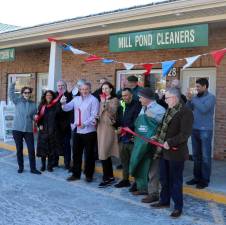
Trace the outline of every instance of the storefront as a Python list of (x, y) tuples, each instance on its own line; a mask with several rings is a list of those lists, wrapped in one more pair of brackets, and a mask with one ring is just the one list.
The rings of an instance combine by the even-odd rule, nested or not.
[[(217, 68), (210, 54), (202, 55), (215, 50), (226, 48), (226, 2), (222, 0), (215, 1), (211, 0), (186, 0), (182, 1), (170, 1), (155, 5), (143, 6), (71, 20), (52, 23), (0, 34), (0, 49), (15, 48), (15, 57), (14, 61), (0, 62), (1, 87), (0, 94), (1, 100), (8, 100), (7, 90), (9, 86), (15, 79), (19, 80), (17, 90), (22, 86), (30, 84), (34, 90), (34, 99), (39, 102), (42, 91), (48, 88), (53, 88), (56, 82), (61, 76), (66, 80), (74, 83), (82, 77), (93, 82), (93, 89), (97, 88), (99, 79), (106, 76), (119, 89), (127, 76), (132, 74), (138, 76), (139, 84), (152, 87), (157, 92), (164, 92), (170, 80), (177, 78), (181, 81), (182, 92), (186, 93), (188, 89), (194, 90), (196, 78), (207, 77), (210, 83), (209, 89), (217, 98), (215, 117), (214, 159), (226, 159), (226, 93), (223, 89), (226, 85), (226, 56)], [(75, 48), (102, 57), (117, 61), (117, 63), (105, 64), (100, 61), (84, 62), (87, 56), (74, 54), (70, 51), (65, 51), (53, 42), (49, 43), (47, 37), (53, 37), (65, 43), (69, 43)], [(162, 76), (162, 61), (177, 60), (175, 64), (166, 77)], [(182, 69), (186, 62), (184, 58), (201, 55), (189, 68)], [(142, 65), (146, 63), (155, 63), (149, 76), (142, 75), (146, 71)], [(132, 68), (127, 71), (123, 63), (135, 64)]]

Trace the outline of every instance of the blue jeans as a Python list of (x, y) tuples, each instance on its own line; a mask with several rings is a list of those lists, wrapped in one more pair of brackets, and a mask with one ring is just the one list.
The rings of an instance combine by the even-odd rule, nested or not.
[(13, 130), (13, 137), (15, 141), (17, 152), (17, 158), (19, 169), (24, 169), (23, 149), (23, 139), (24, 139), (27, 145), (29, 158), (30, 165), (30, 169), (33, 170), (37, 169), (36, 168), (35, 154), (34, 141), (34, 137), (32, 132), (24, 132)]
[(194, 168), (193, 172), (194, 174), (194, 178), (196, 181), (205, 184), (209, 185), (208, 184), (210, 180), (211, 168), (211, 159), (212, 141), (213, 131), (211, 130), (201, 130), (193, 129), (192, 134), (192, 147), (194, 164)]
[(173, 161), (162, 159), (160, 159), (160, 180), (161, 186), (160, 199), (160, 203), (165, 205), (169, 205), (170, 203), (170, 198), (172, 198), (174, 202), (174, 209), (181, 210), (182, 210), (183, 206), (183, 179), (184, 161)]

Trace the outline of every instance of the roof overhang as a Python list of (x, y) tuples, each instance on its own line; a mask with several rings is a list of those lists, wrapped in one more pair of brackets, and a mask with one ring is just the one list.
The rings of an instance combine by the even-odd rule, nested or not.
[(98, 14), (93, 16), (74, 19), (52, 23), (26, 28), (0, 34), (0, 49), (12, 47), (19, 47), (33, 45), (42, 45), (48, 43), (47, 38), (52, 37), (65, 41), (97, 36), (115, 33), (129, 32), (133, 31), (167, 27), (192, 24), (203, 23), (226, 22), (226, 0), (182, 0), (180, 1), (173, 1), (155, 5), (149, 5), (126, 10), (117, 11), (108, 13)]

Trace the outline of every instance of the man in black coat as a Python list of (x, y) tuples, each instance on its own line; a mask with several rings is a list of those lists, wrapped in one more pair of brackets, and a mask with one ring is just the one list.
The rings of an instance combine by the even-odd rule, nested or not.
[[(58, 166), (59, 158), (59, 154), (64, 156), (64, 163), (65, 169), (70, 169), (71, 157), (71, 146), (70, 142), (71, 138), (71, 129), (70, 124), (72, 123), (73, 117), (73, 110), (68, 112), (65, 112), (62, 110), (60, 101), (60, 99), (58, 103), (60, 110), (60, 111), (57, 115), (57, 137), (61, 147), (61, 150), (60, 148), (57, 156), (56, 154), (54, 166)], [(57, 83), (57, 90), (56, 94), (59, 95), (60, 93), (64, 93), (63, 94), (66, 98), (67, 103), (71, 101), (72, 99), (72, 93), (67, 91), (67, 85), (65, 81), (60, 79)]]
[[(183, 177), (184, 163), (187, 158), (188, 160), (188, 148), (187, 143), (188, 139), (192, 132), (193, 114), (191, 110), (183, 104), (182, 104), (180, 100), (181, 94), (178, 88), (171, 88), (167, 90), (165, 95), (166, 103), (168, 104), (168, 108), (162, 122), (157, 131), (156, 138), (159, 142), (164, 143), (163, 154), (162, 158), (160, 160), (160, 181), (161, 185), (160, 200), (158, 203), (152, 204), (153, 207), (158, 208), (165, 208), (170, 207), (170, 198), (172, 198), (174, 202), (174, 210), (171, 214), (171, 217), (177, 218), (181, 215), (183, 207)], [(173, 147), (178, 149), (173, 151), (172, 149)]]
[[(128, 127), (132, 130), (134, 130), (134, 123), (141, 109), (141, 105), (140, 102), (133, 98), (132, 90), (129, 88), (124, 88), (121, 93), (122, 93), (122, 99), (120, 103), (120, 105), (118, 109), (117, 124), (119, 132), (120, 134), (122, 126), (123, 127)], [(131, 134), (127, 133), (120, 137), (120, 157), (122, 165), (123, 174), (123, 178), (119, 183), (114, 186), (117, 188), (128, 187), (130, 186), (129, 177), (129, 167), (130, 157), (132, 152), (133, 146), (133, 138)]]

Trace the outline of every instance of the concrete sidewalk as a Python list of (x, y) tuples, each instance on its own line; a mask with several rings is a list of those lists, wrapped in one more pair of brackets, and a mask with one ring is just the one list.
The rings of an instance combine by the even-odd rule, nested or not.
[[(213, 201), (217, 203), (226, 204), (226, 161), (221, 161), (213, 160), (212, 167), (212, 172), (211, 181), (209, 187), (205, 189), (200, 190), (195, 188), (195, 186), (189, 186), (185, 184), (184, 185), (184, 193), (191, 196), (205, 200), (209, 201)], [(193, 162), (188, 160), (185, 164), (184, 177), (184, 182), (191, 179), (192, 178)], [(0, 148), (12, 151), (15, 151), (16, 149), (14, 142), (6, 143), (2, 141), (0, 141)], [(121, 176), (121, 171), (115, 169), (114, 172), (115, 177), (119, 178), (120, 180)], [(96, 172), (98, 173), (102, 173), (102, 169), (97, 163), (96, 168)], [(27, 150), (26, 147), (24, 150), (24, 154), (27, 154)], [(61, 163), (64, 161), (62, 160), (59, 162)]]

